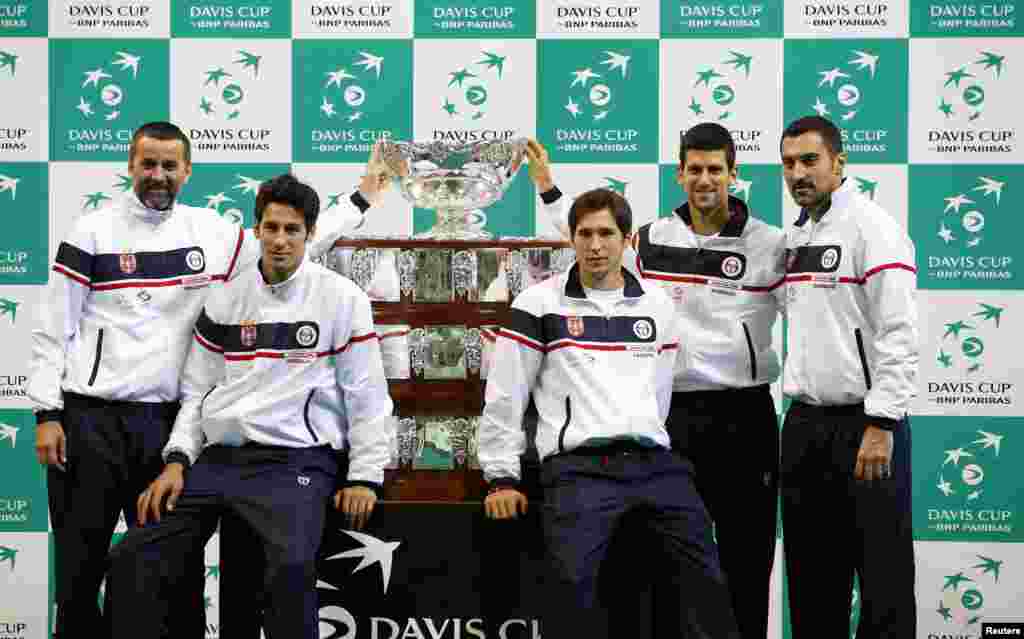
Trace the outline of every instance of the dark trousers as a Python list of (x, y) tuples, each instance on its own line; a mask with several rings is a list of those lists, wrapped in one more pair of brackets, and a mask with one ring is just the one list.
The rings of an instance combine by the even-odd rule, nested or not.
[[(890, 479), (868, 482), (856, 481), (853, 476), (858, 452), (868, 420), (861, 405), (845, 407), (817, 407), (795, 402), (788, 411), (782, 434), (781, 486), (785, 556), (793, 639), (814, 639), (849, 636), (852, 586), (855, 572), (860, 582), (861, 609), (857, 637), (865, 639), (905, 639), (916, 635), (915, 573), (911, 514), (911, 432), (908, 420), (901, 421), (894, 432)], [(835, 552), (822, 553), (823, 535)]]
[(180, 586), (182, 557), (205, 546), (222, 515), (231, 516), (259, 540), (265, 559), (262, 588), (269, 600), (264, 623), (269, 639), (315, 639), (318, 635), (317, 599), (315, 590), (316, 560), (322, 537), (329, 496), (333, 492), (337, 470), (336, 454), (328, 447), (293, 449), (289, 448), (249, 445), (238, 448), (215, 446), (207, 447), (185, 478), (185, 488), (173, 512), (164, 513), (161, 520), (133, 530), (111, 552), (109, 614), (114, 639), (177, 637), (168, 631), (169, 613), (165, 595)]
[(668, 450), (615, 446), (602, 449), (580, 449), (545, 459), (541, 470), (544, 493), (542, 520), (546, 548), (557, 574), (544, 620), (544, 635), (556, 638), (585, 637), (589, 639), (607, 636), (606, 618), (598, 606), (597, 577), (614, 532), (626, 515), (641, 511), (659, 558), (652, 571), (657, 573), (659, 587), (669, 590), (678, 604), (671, 609), (662, 611), (656, 626), (666, 629), (666, 636), (699, 639), (739, 639), (712, 535), (708, 514), (693, 484), (691, 464)]
[[(66, 393), (62, 424), (65, 434), (68, 461), (65, 472), (50, 466), (47, 479), (50, 512), (55, 541), (56, 638), (63, 639), (106, 634), (99, 603), (100, 586), (106, 571), (108, 550), (119, 513), (123, 510), (128, 527), (135, 523), (137, 497), (163, 469), (161, 453), (171, 430), (178, 408), (176, 403), (113, 402)], [(186, 577), (200, 592), (173, 605), (178, 613), (175, 618), (176, 635), (186, 639), (202, 639), (206, 626), (201, 589), (204, 582), (203, 554), (201, 550), (183, 559)]]
[[(673, 394), (667, 425), (673, 449), (694, 463), (696, 488), (711, 516), (720, 557), (738, 626), (744, 639), (765, 639), (768, 631), (770, 585), (777, 535), (779, 436), (778, 420), (769, 385), (714, 391), (677, 392)], [(655, 607), (676, 606), (659, 593)]]

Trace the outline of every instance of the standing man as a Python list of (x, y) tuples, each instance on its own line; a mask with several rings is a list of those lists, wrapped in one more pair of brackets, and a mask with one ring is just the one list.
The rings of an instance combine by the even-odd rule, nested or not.
[[(783, 390), (793, 401), (784, 424), (782, 446), (782, 495), (785, 550), (793, 639), (848, 636), (853, 578), (859, 576), (861, 607), (858, 637), (903, 639), (916, 636), (915, 573), (911, 520), (911, 432), (907, 415), (916, 392), (918, 357), (915, 250), (907, 234), (885, 210), (861, 195), (843, 175), (846, 159), (839, 130), (828, 120), (814, 115), (796, 120), (782, 133), (781, 150), (785, 181), (801, 212), (788, 237), (786, 285), (789, 348)], [(823, 533), (840, 552), (823, 561), (819, 549)]]
[[(56, 545), (57, 638), (70, 639), (78, 629), (99, 627), (98, 594), (112, 532), (122, 509), (129, 523), (135, 520), (135, 498), (162, 469), (161, 452), (177, 413), (181, 374), (193, 326), (208, 292), (260, 256), (255, 237), (211, 211), (175, 203), (191, 172), (190, 141), (176, 125), (154, 121), (135, 130), (127, 165), (134, 182), (132, 191), (108, 207), (80, 217), (58, 249), (39, 326), (33, 333), (33, 361), (28, 393), (36, 406), (38, 460), (48, 467), (49, 504)], [(351, 209), (327, 219), (312, 253), (321, 253), (331, 246), (343, 229), (356, 225), (384, 182), (375, 174), (368, 174), (350, 198)], [(188, 636), (204, 632), (201, 608)], [(195, 568), (202, 581), (202, 552), (198, 555)]]
[[(736, 149), (729, 131), (716, 123), (701, 123), (681, 135), (677, 180), (688, 198), (672, 215), (640, 227), (625, 260), (640, 277), (659, 283), (673, 300), (689, 355), (689, 366), (676, 371), (667, 427), (674, 449), (694, 463), (696, 488), (710, 512), (737, 622), (744, 639), (766, 639), (768, 628), (770, 578), (776, 545), (779, 436), (777, 413), (769, 386), (780, 374), (779, 359), (772, 346), (772, 329), (780, 308), (774, 292), (782, 283), (783, 231), (751, 216), (745, 203), (727, 192), (736, 179)], [(564, 199), (553, 183), (545, 151), (533, 141), (529, 148), (529, 171), (556, 225), (564, 228)], [(658, 593), (659, 607), (679, 605)]]
[[(320, 209), (316, 192), (287, 174), (262, 184), (256, 199), (256, 234), (262, 245), (262, 258), (209, 297), (197, 323), (182, 382), (182, 407), (164, 451), (165, 469), (138, 498), (138, 527), (132, 528), (111, 553), (109, 613), (113, 638), (159, 637), (168, 614), (165, 593), (180, 574), (183, 556), (204, 548), (222, 514), (229, 513), (244, 522), (261, 543), (266, 561), (263, 586), (269, 600), (264, 622), (270, 639), (315, 639), (318, 635), (315, 586), (316, 562), (330, 495), (355, 529), (362, 528), (373, 509), (394, 434), (394, 420), (368, 296), (350, 281), (304, 258)], [(337, 454), (349, 450), (348, 478), (336, 483)]]
[(500, 331), (486, 389), (486, 402), (479, 430), (479, 459), (490, 488), (485, 504), (487, 516), (503, 520), (527, 511), (527, 498), (517, 488), (521, 473), (519, 457), (526, 449), (522, 420), (531, 391), (539, 416), (536, 443), (542, 462), (543, 507), (542, 520), (547, 549), (558, 573), (550, 607), (545, 617), (544, 633), (553, 637), (602, 637), (606, 630), (598, 613), (597, 574), (614, 531), (629, 512), (643, 511), (647, 527), (657, 535), (662, 555), (658, 563), (677, 602), (658, 623), (677, 637), (738, 638), (706, 511), (694, 487), (692, 464), (672, 453), (665, 426), (680, 339), (679, 324), (671, 302), (660, 290), (622, 268), (623, 253), (631, 232), (632, 216), (626, 199), (607, 189), (585, 192), (574, 201), (568, 216), (577, 261), (568, 272), (520, 292), (512, 305), (507, 326)]

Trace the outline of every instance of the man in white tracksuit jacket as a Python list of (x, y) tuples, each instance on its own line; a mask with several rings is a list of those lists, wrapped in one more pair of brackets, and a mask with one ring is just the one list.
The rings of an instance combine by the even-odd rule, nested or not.
[[(134, 135), (128, 162), (134, 188), (118, 202), (80, 217), (58, 249), (33, 342), (32, 371), (28, 387), (37, 420), (37, 449), (40, 463), (48, 465), (48, 488), (56, 548), (57, 638), (68, 639), (101, 623), (97, 600), (112, 532), (122, 509), (130, 526), (134, 522), (136, 498), (162, 467), (160, 456), (178, 409), (181, 374), (193, 327), (208, 293), (257, 260), (260, 248), (253, 235), (209, 210), (178, 204), (175, 198), (192, 173), (189, 138), (172, 123), (156, 122), (141, 126)], [(373, 174), (365, 178), (341, 211), (323, 218), (311, 255), (325, 252), (344, 229), (357, 226), (381, 182)], [(204, 633), (201, 606), (187, 633), (192, 637)], [(202, 554), (195, 559), (198, 578), (202, 582)]]
[[(180, 575), (182, 557), (204, 547), (222, 514), (229, 513), (243, 521), (262, 546), (266, 562), (263, 585), (268, 597), (264, 627), (272, 639), (317, 637), (315, 566), (330, 495), (356, 528), (362, 527), (373, 508), (395, 434), (394, 420), (368, 296), (351, 281), (304, 258), (305, 247), (315, 226), (319, 208), (317, 193), (288, 174), (262, 184), (256, 200), (256, 232), (264, 248), (258, 266), (252, 265), (210, 295), (197, 321), (182, 383), (182, 407), (164, 451), (165, 471), (139, 496), (140, 527), (132, 528), (111, 553), (109, 613), (113, 638), (158, 637), (168, 617), (166, 593)], [(338, 478), (337, 455), (348, 452), (348, 477)]]
[[(781, 469), (784, 538), (793, 638), (848, 637), (853, 576), (859, 577), (861, 608), (858, 637), (903, 639), (916, 636), (915, 576), (911, 516), (911, 431), (907, 413), (917, 390), (918, 342), (915, 251), (906, 231), (883, 209), (857, 192), (851, 181), (843, 178), (845, 160), (840, 132), (831, 122), (816, 115), (793, 121), (782, 134), (781, 149), (785, 180), (793, 197), (803, 210), (787, 236), (785, 293), (788, 318), (788, 350), (783, 392), (793, 400), (783, 427)], [(824, 560), (820, 551), (823, 534), (838, 551)]]
[[(715, 534), (736, 617), (743, 639), (765, 639), (768, 632), (770, 581), (777, 538), (779, 428), (777, 412), (769, 387), (781, 374), (780, 360), (772, 345), (772, 330), (781, 309), (776, 293), (783, 282), (782, 257), (786, 242), (782, 230), (753, 216), (743, 201), (729, 195), (728, 187), (736, 181), (736, 148), (730, 132), (717, 123), (700, 123), (681, 135), (677, 179), (688, 199), (671, 214), (639, 228), (623, 262), (638, 276), (660, 286), (673, 300), (687, 346), (689, 365), (676, 372), (667, 427), (674, 449), (694, 463), (697, 488), (715, 523)], [(550, 181), (542, 148), (531, 144), (530, 171), (553, 222), (564, 229), (567, 200)], [(678, 606), (657, 587), (658, 607)]]
[(601, 188), (578, 196), (568, 215), (577, 259), (570, 271), (524, 290), (514, 299), (507, 323), (499, 332), (486, 388), (486, 402), (479, 429), (479, 461), (491, 488), (485, 502), (487, 516), (503, 520), (525, 512), (527, 498), (517, 489), (521, 475), (520, 458), (527, 444), (521, 421), (531, 392), (539, 415), (536, 440), (544, 492), (542, 518), (546, 547), (557, 573), (549, 607), (544, 614), (544, 636), (599, 638), (608, 633), (597, 601), (597, 575), (613, 533), (629, 513), (644, 512), (644, 524), (657, 536), (662, 587), (671, 590), (678, 605), (659, 611), (658, 628), (668, 628), (669, 636), (714, 639), (739, 639), (705, 508), (694, 486), (692, 464), (672, 452), (666, 426), (674, 369), (686, 366), (675, 309), (662, 290), (622, 269), (622, 255), (630, 233), (632, 215), (624, 197)]

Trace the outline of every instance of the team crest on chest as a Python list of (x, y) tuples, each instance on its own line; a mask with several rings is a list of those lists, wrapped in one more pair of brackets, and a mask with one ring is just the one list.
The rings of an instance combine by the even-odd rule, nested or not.
[(722, 261), (721, 270), (724, 275), (729, 278), (734, 278), (739, 276), (743, 269), (743, 263), (741, 259), (735, 256), (728, 256)]
[(641, 339), (649, 339), (653, 333), (653, 325), (649, 320), (641, 319), (633, 323), (633, 331), (636, 336)]
[(571, 336), (576, 337), (583, 335), (584, 331), (584, 324), (582, 318), (575, 316), (567, 316), (566, 321), (567, 331)]
[(186, 258), (186, 265), (193, 271), (199, 271), (203, 269), (205, 265), (205, 260), (202, 252), (196, 248), (187, 253)]
[(821, 266), (825, 269), (831, 269), (836, 266), (839, 259), (839, 254), (837, 249), (831, 247), (822, 252), (821, 258)]
[(121, 272), (128, 274), (135, 273), (137, 269), (137, 260), (135, 255), (131, 253), (124, 253), (119, 256), (119, 264)]
[(318, 331), (316, 327), (311, 325), (303, 325), (296, 331), (296, 340), (301, 346), (308, 347), (316, 343), (318, 336)]
[(243, 320), (240, 324), (240, 341), (243, 347), (251, 347), (255, 345), (257, 339), (258, 327), (255, 321), (247, 320)]

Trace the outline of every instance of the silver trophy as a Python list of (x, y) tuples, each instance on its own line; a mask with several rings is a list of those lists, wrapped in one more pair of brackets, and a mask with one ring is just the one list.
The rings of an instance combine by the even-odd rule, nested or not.
[(402, 195), (417, 207), (436, 210), (436, 225), (426, 232), (416, 235), (415, 239), (460, 240), (484, 240), (492, 238), (492, 234), (483, 229), (487, 219), (483, 209), (500, 200), (526, 158), (527, 141), (524, 137), (507, 141), (482, 141), (466, 143), (384, 141), (381, 146), (381, 160), (395, 180)]

